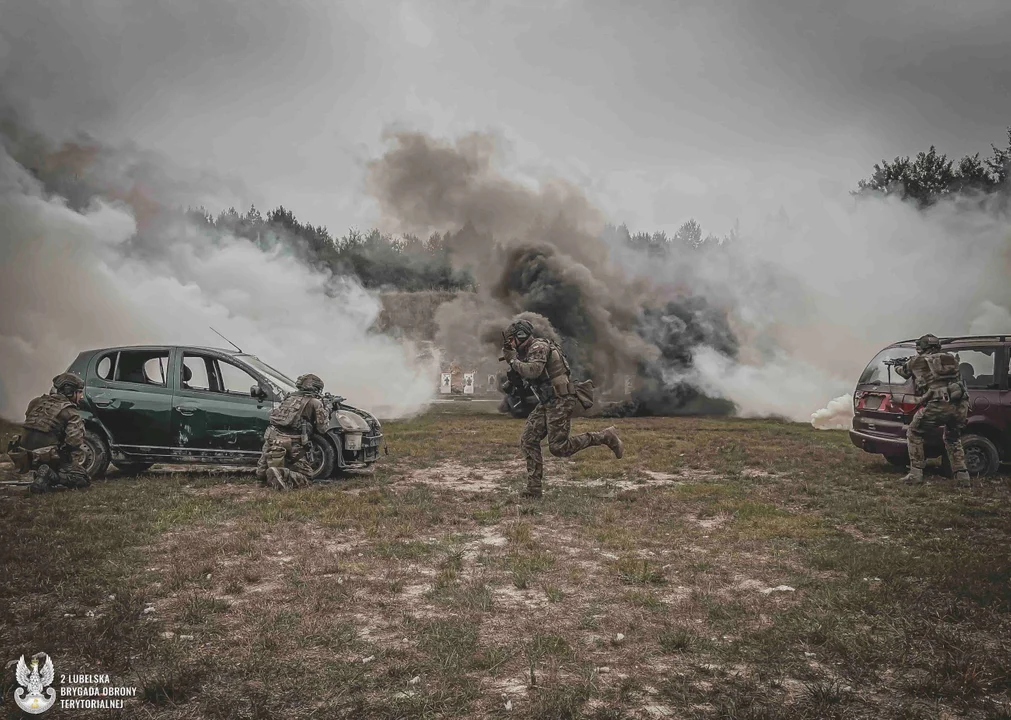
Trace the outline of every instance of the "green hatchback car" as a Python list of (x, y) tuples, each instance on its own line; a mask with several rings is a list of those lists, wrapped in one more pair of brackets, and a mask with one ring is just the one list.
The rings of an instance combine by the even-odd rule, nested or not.
[[(271, 409), (295, 389), (293, 380), (252, 355), (213, 348), (173, 346), (134, 346), (83, 351), (68, 369), (84, 379), (86, 388), (80, 411), (86, 426), (87, 471), (92, 478), (103, 476), (111, 461), (122, 473), (141, 473), (156, 463), (254, 466), (259, 456)], [(312, 434), (308, 445), (314, 480), (325, 479), (344, 469), (368, 467), (377, 460), (384, 439), (380, 422), (370, 413), (346, 404), (343, 398), (327, 394), (323, 398), (332, 416), (326, 435)]]

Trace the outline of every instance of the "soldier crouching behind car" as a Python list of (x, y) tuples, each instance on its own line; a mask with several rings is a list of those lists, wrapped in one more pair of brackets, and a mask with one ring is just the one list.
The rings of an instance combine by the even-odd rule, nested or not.
[(29, 487), (30, 492), (41, 493), (53, 490), (58, 486), (73, 488), (87, 487), (91, 482), (84, 467), (87, 455), (84, 446), (85, 425), (77, 409), (83, 396), (85, 384), (81, 378), (71, 373), (64, 373), (53, 378), (53, 387), (49, 393), (31, 400), (25, 413), (24, 434), (13, 441), (8, 453), (20, 473), (34, 472), (35, 480)]
[(910, 471), (902, 480), (909, 483), (922, 483), (925, 464), (924, 436), (929, 430), (943, 428), (945, 450), (956, 480), (961, 484), (970, 482), (960, 435), (966, 426), (969, 400), (967, 390), (958, 373), (958, 362), (952, 354), (942, 351), (940, 341), (935, 335), (927, 334), (916, 340), (917, 355), (894, 367), (897, 373), (907, 379), (913, 376), (920, 405), (907, 429), (907, 444), (910, 461)]
[(558, 457), (568, 457), (588, 447), (606, 445), (612, 450), (617, 458), (622, 458), (623, 445), (613, 426), (599, 432), (590, 432), (570, 437), (571, 418), (577, 401), (568, 364), (560, 348), (554, 343), (542, 338), (534, 337), (532, 324), (525, 320), (518, 320), (510, 325), (504, 335), (503, 358), (516, 373), (527, 382), (536, 395), (538, 403), (528, 417), (521, 438), (521, 448), (526, 461), (528, 484), (523, 496), (538, 499), (542, 496), (543, 464), (540, 442), (547, 436), (551, 454)]
[(284, 490), (308, 486), (311, 482), (313, 471), (306, 454), (309, 438), (310, 427), (320, 434), (325, 434), (329, 425), (329, 415), (320, 397), (324, 385), (322, 380), (314, 374), (307, 374), (299, 377), (296, 382), (297, 392), (288, 395), (270, 414), (270, 424), (265, 432), (263, 449), (257, 464), (256, 476), (271, 487)]

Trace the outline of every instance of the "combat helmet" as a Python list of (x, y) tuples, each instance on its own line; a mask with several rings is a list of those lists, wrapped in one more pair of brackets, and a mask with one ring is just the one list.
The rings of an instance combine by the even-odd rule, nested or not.
[(532, 336), (534, 331), (533, 326), (528, 320), (520, 319), (510, 324), (506, 332), (506, 337), (515, 338), (517, 345), (521, 345)]
[(77, 392), (85, 390), (85, 383), (79, 376), (68, 372), (59, 375), (53, 378), (53, 386), (60, 395), (70, 398)]
[(324, 387), (323, 380), (316, 375), (310, 373), (299, 376), (296, 381), (296, 388), (301, 391), (316, 394), (321, 393)]
[(916, 340), (916, 349), (919, 354), (922, 354), (933, 351), (939, 351), (941, 348), (941, 343), (938, 337), (932, 334), (925, 334)]

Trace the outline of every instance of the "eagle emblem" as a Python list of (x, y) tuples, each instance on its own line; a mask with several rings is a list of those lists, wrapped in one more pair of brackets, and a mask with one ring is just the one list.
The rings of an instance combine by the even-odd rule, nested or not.
[(31, 714), (40, 714), (48, 710), (54, 704), (56, 697), (56, 691), (49, 686), (54, 680), (54, 668), (51, 658), (47, 655), (40, 674), (39, 667), (39, 661), (37, 656), (32, 658), (30, 671), (22, 654), (16, 668), (16, 679), (20, 687), (15, 690), (14, 695), (16, 704), (25, 712)]

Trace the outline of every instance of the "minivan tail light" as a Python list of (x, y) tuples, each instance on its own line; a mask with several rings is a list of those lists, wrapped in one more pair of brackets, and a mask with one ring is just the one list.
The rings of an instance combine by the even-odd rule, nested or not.
[(914, 396), (902, 395), (900, 396), (888, 397), (882, 408), (883, 411), (905, 415), (912, 414), (917, 407), (918, 401)]

